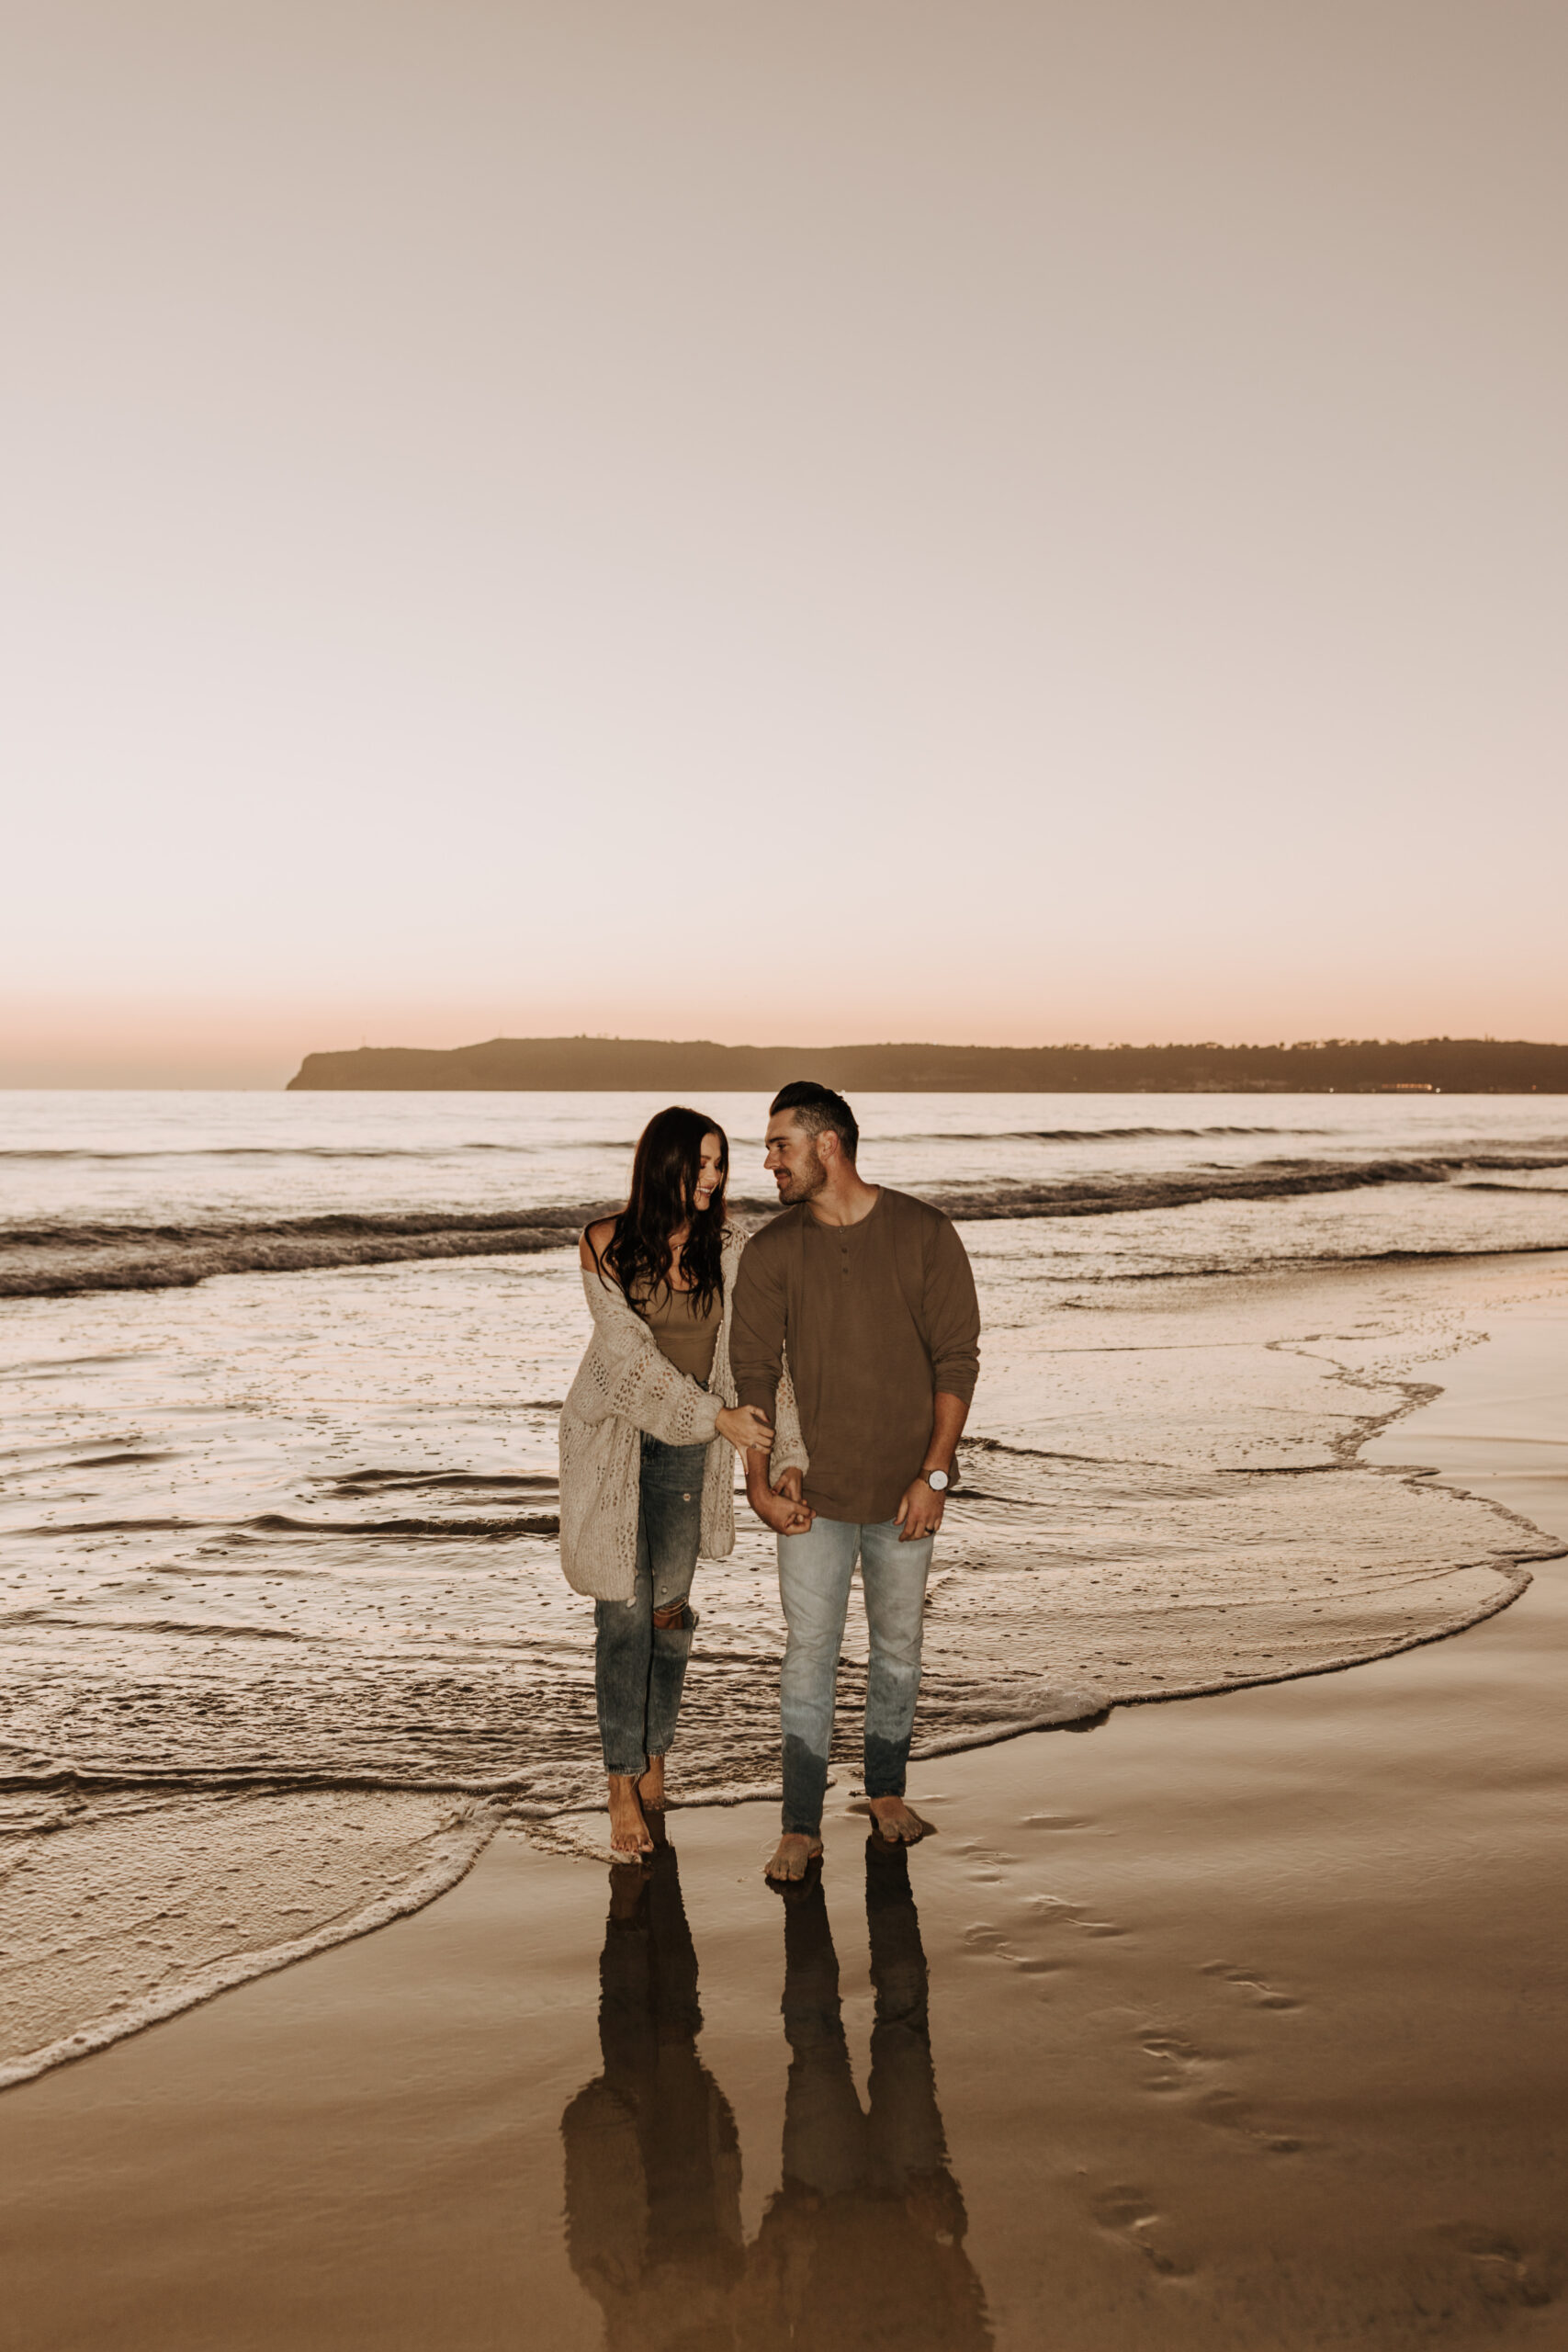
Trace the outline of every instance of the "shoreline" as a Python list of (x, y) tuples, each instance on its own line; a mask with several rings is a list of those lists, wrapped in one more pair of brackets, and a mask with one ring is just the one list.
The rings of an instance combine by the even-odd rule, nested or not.
[[(943, 1832), (911, 1858), (947, 2170), (969, 2218), (958, 2239), (1000, 2347), (1156, 2352), (1355, 2342), (1469, 2352), (1504, 2325), (1521, 2345), (1554, 2341), (1568, 2263), (1551, 2179), (1564, 2109), (1560, 2007), (1567, 1901), (1548, 1859), (1568, 1779), (1559, 1681), (1568, 1649), (1568, 1574), (1550, 1564), (1517, 1605), (1458, 1635), (1360, 1667), (1159, 1706), (1120, 1707), (1085, 1736), (1035, 1735), (919, 1766), (911, 1781)], [(524, 2309), (536, 2340), (589, 2352), (604, 2324), (568, 2258), (560, 2117), (603, 2068), (596, 2023), (606, 1873), (502, 1834), (456, 1889), (397, 1925), (248, 1985), (0, 2098), (15, 2342), (28, 2352), (207, 2352), (448, 2344), (473, 2352), (512, 2342)], [(781, 1905), (760, 1883), (766, 1815), (693, 1805), (670, 1815), (706, 2021), (694, 2052), (733, 2113), (741, 2163), (739, 2212), (749, 2248), (793, 2222), (777, 2197), (788, 2058), (776, 2010)], [(1472, 1476), (1568, 1538), (1568, 1445), (1562, 1440), (1562, 1302), (1506, 1309), (1490, 1342), (1450, 1362), (1443, 1388), (1374, 1442), (1384, 1465)], [(859, 1908), (862, 1840), (842, 1814), (843, 1777), (831, 1812), (826, 1888), (856, 2080), (872, 2019)]]
[[(1366, 1268), (1304, 1294), (1284, 1268), (1248, 1283), (1246, 1316), (1225, 1307), (1217, 1329), (1194, 1329), (1189, 1310), (1124, 1306), (1091, 1335), (1058, 1316), (1049, 1384), (1043, 1388), (1038, 1315), (998, 1339), (987, 1415), (1007, 1435), (971, 1447), (931, 1599), (916, 1763), (1005, 1748), (1046, 1729), (1102, 1724), (1113, 1712), (1316, 1679), (1442, 1643), (1506, 1611), (1562, 1544), (1480, 1496), (1429, 1480), (1417, 1465), (1368, 1458), (1442, 1388), (1429, 1374), (1508, 1310), (1490, 1277), (1466, 1293), (1429, 1279), (1393, 1305)], [(309, 1955), (356, 1939), (445, 1894), (509, 1822), (542, 1849), (596, 1861), (606, 1857), (591, 1719), (547, 1750), (556, 1794), (538, 1793), (538, 1757), (492, 1776), (418, 1770), (412, 1750), (400, 1776), (320, 1759), (292, 1774), (221, 1758), (162, 1773), (111, 1760), (122, 1699), (114, 1680), (76, 1692), (75, 1762), (12, 1777), (0, 1803), (12, 1834), (11, 1914), (0, 2085), (28, 2080)], [(689, 1805), (741, 1806), (777, 1786), (772, 1548), (753, 1529), (728, 1565), (706, 1567), (710, 1654), (690, 1713)], [(1053, 1417), (1083, 1398), (1088, 1365), (1110, 1350), (1126, 1366), (1114, 1396), (1117, 1447), (1146, 1461), (1096, 1458), (1096, 1422), (1076, 1437)], [(541, 1536), (536, 1559), (500, 1564), (502, 1588), (536, 1571), (552, 1593), (506, 1602), (550, 1623), (540, 1669), (563, 1690), (560, 1636), (581, 1634)], [(1295, 1418), (1296, 1438), (1260, 1464), (1236, 1412), (1283, 1351), (1297, 1366), (1274, 1402)], [(1202, 1370), (1205, 1419), (1182, 1434), (1156, 1393), (1150, 1437), (1135, 1426), (1172, 1364)], [(840, 1781), (854, 1771), (852, 1725), (864, 1673), (863, 1632), (851, 1621), (834, 1754)], [(231, 1934), (240, 1855), (247, 1857), (244, 1947)], [(1294, 1339), (1270, 1339), (1287, 1300)], [(91, 1767), (91, 1722), (111, 1744)], [(1311, 1479), (1311, 1510), (1303, 1520), (1294, 1480)]]

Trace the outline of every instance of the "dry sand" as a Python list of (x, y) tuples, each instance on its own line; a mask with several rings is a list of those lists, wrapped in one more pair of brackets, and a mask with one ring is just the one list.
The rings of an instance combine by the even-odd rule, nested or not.
[[(658, 1900), (611, 1937), (605, 2045), (599, 2020), (607, 1872), (502, 1837), (461, 1885), (419, 1915), (236, 1992), (0, 2098), (0, 2219), (7, 2256), (0, 2343), (19, 2352), (412, 2352), (592, 2346), (1012, 2347), (1069, 2352), (1568, 2345), (1562, 1831), (1568, 1784), (1568, 1568), (1548, 1564), (1518, 1604), (1456, 1638), (1341, 1673), (1164, 1706), (1121, 1708), (1088, 1735), (1043, 1734), (921, 1766), (913, 1789), (943, 1828), (909, 1866), (930, 1985), (930, 2066), (920, 2030), (920, 1952), (900, 1889), (873, 1877), (883, 2022), (868, 2086), (874, 2014), (862, 1826), (830, 1806), (824, 1905), (789, 1912), (759, 1879), (770, 1808), (698, 1809), (671, 1816), (689, 1951), (664, 1864)], [(1568, 1317), (1561, 1306), (1511, 1311), (1490, 1343), (1443, 1366), (1444, 1395), (1372, 1450), (1384, 1463), (1427, 1462), (1568, 1540)], [(794, 2098), (780, 1998), (791, 1932)], [(845, 2041), (834, 2038), (829, 1927), (838, 1959)], [(570, 2109), (572, 2215), (569, 2254), (562, 2117)], [(695, 1954), (704, 2025), (694, 2042), (690, 1955)]]

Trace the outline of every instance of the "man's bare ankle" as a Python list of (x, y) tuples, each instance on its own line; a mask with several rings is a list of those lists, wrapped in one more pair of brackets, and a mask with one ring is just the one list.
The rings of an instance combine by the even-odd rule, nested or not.
[(886, 1843), (916, 1844), (933, 1832), (935, 1825), (918, 1814), (902, 1794), (867, 1798), (850, 1809), (870, 1815), (879, 1835)]
[(776, 1883), (795, 1882), (804, 1878), (811, 1862), (820, 1857), (823, 1849), (819, 1833), (783, 1832), (773, 1855), (765, 1866), (765, 1876)]

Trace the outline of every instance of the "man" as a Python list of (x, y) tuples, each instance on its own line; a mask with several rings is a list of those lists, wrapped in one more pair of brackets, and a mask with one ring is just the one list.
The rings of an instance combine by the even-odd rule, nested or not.
[(768, 1486), (766, 1452), (747, 1453), (747, 1488), (754, 1510), (778, 1532), (779, 1578), (788, 1637), (781, 1680), (784, 1762), (783, 1836), (766, 1871), (773, 1880), (798, 1880), (818, 1852), (840, 1651), (857, 1555), (861, 1563), (870, 1642), (864, 1740), (864, 1792), (879, 1832), (890, 1842), (914, 1843), (928, 1828), (903, 1799), (919, 1681), (925, 1588), (955, 1452), (977, 1376), (979, 1315), (969, 1261), (950, 1219), (908, 1195), (863, 1182), (857, 1170), (859, 1126), (841, 1096), (805, 1080), (784, 1087), (772, 1104), (765, 1157), (784, 1209), (743, 1251), (733, 1306), (730, 1358), (739, 1402), (771, 1412), (786, 1348), (810, 1466)]

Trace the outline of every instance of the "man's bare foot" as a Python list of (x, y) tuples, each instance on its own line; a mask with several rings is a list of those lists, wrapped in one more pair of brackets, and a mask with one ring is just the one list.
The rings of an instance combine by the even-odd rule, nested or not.
[(665, 1804), (664, 1770), (664, 1759), (661, 1755), (649, 1757), (648, 1769), (637, 1783), (637, 1792), (644, 1810), (662, 1810)]
[(632, 1857), (653, 1852), (653, 1843), (638, 1801), (637, 1779), (632, 1775), (607, 1775), (612, 1853), (621, 1857)]
[(895, 1795), (863, 1801), (850, 1809), (868, 1813), (881, 1838), (890, 1844), (912, 1844), (935, 1832), (936, 1825), (930, 1823), (909, 1807), (902, 1797)]
[(788, 1833), (782, 1836), (773, 1855), (765, 1866), (765, 1875), (775, 1883), (785, 1883), (803, 1880), (810, 1862), (820, 1856), (823, 1849), (820, 1838), (808, 1837), (802, 1833)]

